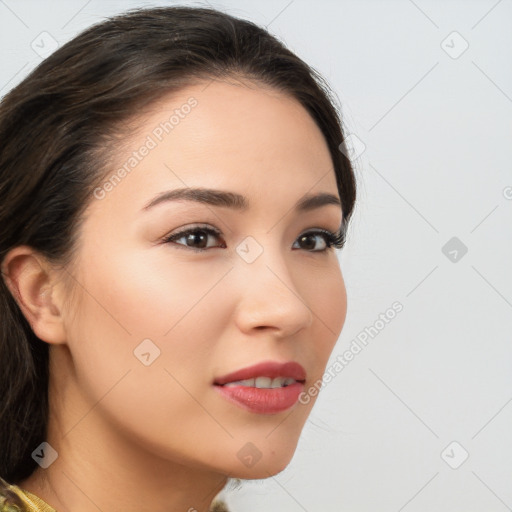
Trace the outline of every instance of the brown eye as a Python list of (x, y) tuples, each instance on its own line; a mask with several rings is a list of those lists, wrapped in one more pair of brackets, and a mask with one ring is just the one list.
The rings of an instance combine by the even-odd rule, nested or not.
[[(167, 236), (163, 241), (165, 243), (174, 243), (181, 245), (196, 251), (200, 252), (212, 247), (226, 247), (225, 244), (217, 245), (209, 244), (209, 239), (213, 238), (217, 238), (220, 236), (220, 232), (208, 227), (198, 227), (192, 228)], [(180, 242), (180, 240), (184, 240), (184, 242)]]
[[(163, 243), (172, 243), (197, 252), (202, 252), (208, 249), (215, 248), (226, 248), (226, 244), (222, 241), (220, 244), (208, 243), (213, 239), (219, 239), (221, 234), (218, 230), (208, 227), (193, 227), (167, 236), (163, 239)], [(334, 247), (339, 248), (343, 247), (345, 239), (343, 233), (335, 233), (325, 230), (318, 230), (305, 233), (299, 236), (297, 241), (300, 247), (292, 246), (310, 252), (326, 252), (329, 248)]]
[[(323, 252), (332, 247), (341, 248), (344, 244), (344, 237), (342, 233), (335, 233), (325, 230), (316, 230), (300, 235), (297, 240), (301, 246), (300, 248), (304, 249), (310, 252)], [(320, 239), (319, 248), (317, 244)]]

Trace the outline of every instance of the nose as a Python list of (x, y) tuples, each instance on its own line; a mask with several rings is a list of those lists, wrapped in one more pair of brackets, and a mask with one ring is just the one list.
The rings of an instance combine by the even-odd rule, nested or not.
[(237, 281), (240, 285), (235, 316), (237, 325), (241, 331), (248, 334), (255, 330), (266, 330), (271, 331), (273, 335), (282, 338), (290, 336), (312, 325), (314, 314), (307, 301), (307, 297), (299, 288), (291, 270), (287, 266), (281, 257), (272, 257), (267, 250), (257, 260), (250, 264), (240, 261), (235, 270)]

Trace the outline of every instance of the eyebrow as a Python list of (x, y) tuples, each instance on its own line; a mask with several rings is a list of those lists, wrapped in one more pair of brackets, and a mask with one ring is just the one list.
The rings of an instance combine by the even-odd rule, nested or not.
[[(246, 211), (249, 207), (249, 202), (245, 196), (236, 193), (220, 190), (205, 188), (195, 188), (187, 187), (163, 192), (155, 197), (144, 206), (142, 211), (146, 211), (157, 205), (165, 202), (182, 200), (198, 202), (199, 203), (230, 208), (240, 211)], [(307, 194), (298, 200), (294, 206), (295, 210), (302, 212), (310, 211), (317, 208), (327, 205), (336, 205), (341, 207), (341, 201), (337, 196), (329, 193), (322, 192), (313, 195)]]

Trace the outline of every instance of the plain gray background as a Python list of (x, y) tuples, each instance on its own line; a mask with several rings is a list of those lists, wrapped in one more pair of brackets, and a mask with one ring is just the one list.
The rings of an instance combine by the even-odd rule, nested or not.
[[(326, 78), (338, 95), (358, 177), (359, 200), (346, 248), (339, 254), (349, 299), (347, 320), (331, 360), (343, 355), (357, 337), (368, 342), (321, 392), (289, 468), (273, 478), (245, 483), (242, 488), (226, 495), (233, 512), (335, 512), (512, 511), (512, 278), (510, 270), (512, 258), (512, 4), (511, 0), (452, 1), (408, 0), (378, 1), (210, 1), (209, 5), (265, 26)], [(84, 28), (112, 14), (137, 6), (168, 5), (172, 2), (110, 1), (0, 1), (0, 38), (1, 44), (0, 95), (4, 94), (38, 64), (45, 52), (69, 40)], [(384, 325), (378, 319), (398, 300), (404, 309)], [(208, 6), (208, 2), (178, 2), (183, 5)]]

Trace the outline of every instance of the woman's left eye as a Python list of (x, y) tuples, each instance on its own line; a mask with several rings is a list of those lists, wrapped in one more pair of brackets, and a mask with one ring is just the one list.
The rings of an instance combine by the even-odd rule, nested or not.
[[(194, 227), (168, 236), (163, 239), (163, 243), (175, 243), (183, 246), (196, 252), (200, 252), (213, 247), (225, 248), (226, 244), (223, 241), (221, 245), (209, 244), (209, 237), (214, 237), (218, 238), (222, 235), (218, 230), (207, 227)], [(345, 241), (345, 237), (343, 232), (334, 233), (327, 230), (320, 229), (314, 230), (301, 234), (292, 247), (297, 248), (295, 244), (299, 243), (299, 248), (305, 249), (309, 252), (324, 252), (331, 248), (343, 248)], [(179, 241), (184, 239), (184, 243)], [(317, 247), (320, 243), (320, 248)]]
[(320, 249), (311, 249), (307, 247), (302, 247), (312, 252), (323, 252), (330, 248), (341, 248), (344, 246), (345, 240), (344, 232), (342, 231), (335, 233), (325, 230), (316, 230), (301, 234), (297, 240), (305, 243), (305, 245), (310, 247), (316, 243), (315, 237), (321, 237), (322, 243)]

